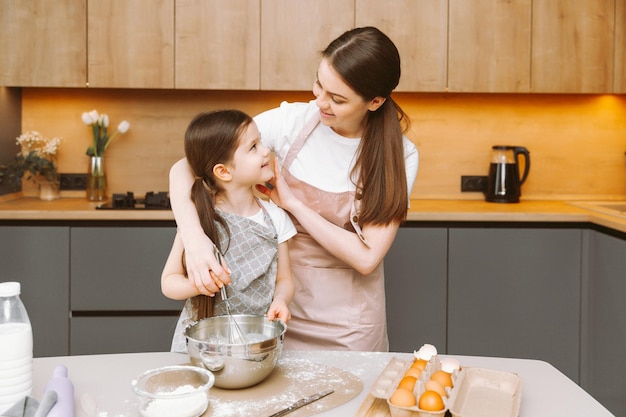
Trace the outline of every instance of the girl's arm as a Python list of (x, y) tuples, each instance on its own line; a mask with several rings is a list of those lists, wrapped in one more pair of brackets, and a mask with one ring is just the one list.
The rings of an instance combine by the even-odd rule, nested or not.
[(288, 243), (286, 241), (278, 245), (278, 260), (276, 282), (275, 290), (273, 300), (267, 313), (268, 320), (272, 320), (277, 318), (286, 323), (291, 318), (291, 314), (288, 308), (294, 294), (295, 289), (291, 273), (288, 248)]
[(169, 192), (173, 212), (184, 247), (184, 253), (188, 277), (198, 289), (206, 288), (216, 291), (222, 286), (231, 282), (226, 264), (220, 265), (213, 253), (213, 243), (205, 234), (200, 223), (195, 206), (190, 197), (190, 191), (194, 182), (193, 174), (185, 157), (174, 164), (170, 171), (170, 188)]
[(294, 196), (281, 175), (277, 160), (274, 162), (275, 178), (271, 181), (274, 187), (271, 191), (265, 187), (257, 187), (258, 190), (270, 196), (277, 205), (290, 212), (315, 240), (329, 252), (362, 274), (369, 274), (380, 264), (394, 241), (400, 223), (395, 222), (385, 225), (364, 225), (361, 230), (369, 246), (364, 245), (356, 234), (335, 225), (325, 219)]

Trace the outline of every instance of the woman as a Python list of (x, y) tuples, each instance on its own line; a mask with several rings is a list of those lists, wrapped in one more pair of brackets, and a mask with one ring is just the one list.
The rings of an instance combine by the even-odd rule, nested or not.
[[(378, 351), (388, 350), (386, 327), (383, 267), (382, 262), (394, 239), (400, 224), (405, 218), (418, 163), (418, 151), (403, 134), (408, 126), (406, 115), (390, 96), (400, 79), (400, 58), (394, 43), (375, 27), (351, 29), (333, 41), (323, 52), (313, 90), (316, 100), (308, 103), (283, 103), (278, 107), (255, 117), (264, 144), (274, 151), (281, 170), (275, 165), (275, 176), (270, 187), (259, 187), (292, 216), (298, 233), (289, 243), (291, 266), (296, 292), (290, 307), (292, 317), (285, 340), (287, 349), (324, 349)], [(212, 256), (212, 244), (203, 234), (189, 197), (193, 176), (185, 159), (173, 165), (170, 177), (170, 195), (174, 212), (185, 247), (189, 274), (199, 289), (207, 294), (215, 293), (222, 283), (229, 283), (228, 273)]]

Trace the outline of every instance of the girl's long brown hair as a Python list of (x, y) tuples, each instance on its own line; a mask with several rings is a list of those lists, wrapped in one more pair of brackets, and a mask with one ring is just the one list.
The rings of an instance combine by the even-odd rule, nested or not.
[[(224, 164), (231, 161), (239, 144), (239, 139), (244, 131), (253, 120), (249, 115), (238, 110), (218, 110), (197, 115), (190, 123), (186, 131), (184, 143), (185, 155), (195, 178), (191, 191), (191, 198), (195, 205), (205, 234), (212, 240), (221, 253), (225, 253), (228, 248), (221, 245), (219, 237), (218, 229), (222, 229), (229, 238), (230, 233), (226, 222), (215, 209), (215, 196), (222, 190), (213, 173), (213, 167), (218, 164)], [(213, 298), (205, 295), (198, 295), (191, 299), (192, 307), (197, 320), (211, 316), (213, 312)]]
[(384, 33), (372, 26), (349, 30), (329, 44), (322, 54), (350, 87), (367, 101), (379, 96), (386, 99), (382, 106), (375, 111), (368, 112), (366, 123), (357, 154), (357, 158), (351, 175), (358, 188), (362, 188), (362, 208), (359, 218), (359, 225), (369, 224), (382, 225), (406, 220), (408, 205), (408, 195), (404, 156), (403, 135), (409, 128), (409, 118), (390, 96), (400, 80), (400, 56), (394, 44)]

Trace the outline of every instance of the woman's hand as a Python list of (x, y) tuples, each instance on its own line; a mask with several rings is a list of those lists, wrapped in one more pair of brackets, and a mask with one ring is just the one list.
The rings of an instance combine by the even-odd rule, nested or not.
[(278, 206), (288, 211), (291, 211), (293, 207), (301, 203), (299, 199), (292, 193), (289, 186), (281, 175), (278, 160), (274, 157), (274, 178), (264, 185), (256, 185), (256, 190), (266, 195)]
[(194, 249), (185, 249), (185, 255), (186, 267), (188, 278), (194, 287), (202, 294), (213, 296), (222, 287), (231, 283), (230, 272), (224, 259), (222, 257), (222, 264), (219, 263), (214, 254), (214, 247), (213, 242), (204, 234), (197, 237), (193, 243), (187, 246)]

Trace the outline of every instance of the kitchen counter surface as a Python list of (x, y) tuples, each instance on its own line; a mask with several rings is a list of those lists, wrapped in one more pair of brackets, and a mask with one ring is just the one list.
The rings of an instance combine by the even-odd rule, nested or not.
[[(617, 216), (599, 212), (575, 205), (575, 202), (534, 200), (511, 204), (488, 203), (481, 200), (423, 200), (413, 199), (407, 218), (407, 221), (434, 222), (588, 222), (626, 233), (626, 216)], [(35, 197), (24, 197), (0, 196), (0, 220), (88, 220), (173, 221), (174, 217), (171, 210), (97, 210), (96, 206), (101, 203), (87, 201), (83, 198), (63, 198), (53, 201), (43, 201)]]
[[(100, 415), (132, 417), (138, 417), (134, 395), (130, 387), (131, 380), (145, 370), (161, 366), (188, 363), (188, 355), (166, 352), (147, 353), (77, 356), (37, 358), (34, 361), (33, 398), (40, 399), (56, 365), (65, 365), (68, 369), (68, 375), (75, 387), (75, 417), (87, 417), (80, 404), (83, 394), (88, 393), (97, 403)], [(550, 364), (537, 360), (458, 356), (453, 356), (465, 367), (473, 366), (517, 373), (522, 379), (522, 399), (519, 417), (540, 417), (544, 416), (559, 417), (611, 417), (611, 413), (592, 397)], [(387, 417), (389, 411), (374, 410), (369, 407), (372, 397), (369, 393), (374, 383), (393, 356), (408, 360), (413, 356), (407, 353), (337, 352), (310, 351), (283, 351), (284, 359), (303, 360), (338, 368), (351, 372), (363, 382), (363, 389), (355, 398), (344, 404), (320, 414), (319, 417)], [(237, 410), (232, 414), (225, 413), (225, 409), (220, 409), (218, 415), (237, 415)], [(289, 415), (301, 416), (304, 408)], [(291, 404), (289, 399), (284, 406)]]

